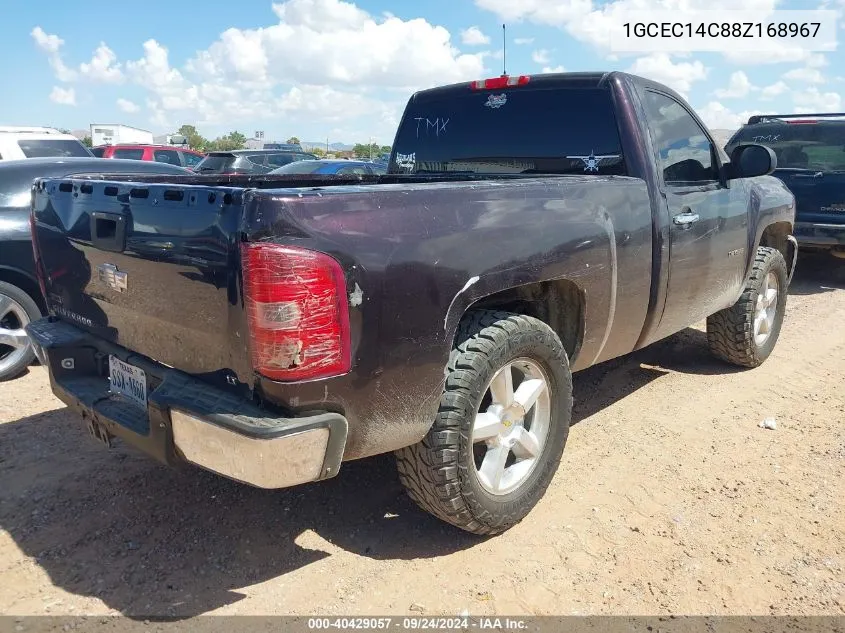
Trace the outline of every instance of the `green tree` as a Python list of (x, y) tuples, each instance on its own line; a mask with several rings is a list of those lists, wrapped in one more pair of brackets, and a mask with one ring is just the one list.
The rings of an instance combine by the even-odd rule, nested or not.
[(380, 153), (383, 154), (389, 154), (392, 150), (392, 146), (388, 145), (382, 145), (380, 149)]
[(195, 126), (186, 124), (178, 128), (178, 133), (186, 138), (188, 142), (188, 146), (192, 149), (200, 151), (206, 151), (209, 141), (199, 134)]
[(85, 136), (82, 140), (81, 142), (87, 147), (92, 147), (92, 140), (90, 136)]
[(377, 143), (367, 144), (359, 143), (354, 145), (353, 152), (358, 158), (364, 158), (377, 157), (381, 152), (381, 147)]
[(286, 143), (291, 144), (300, 144), (300, 139), (295, 136), (291, 136), (286, 142)]

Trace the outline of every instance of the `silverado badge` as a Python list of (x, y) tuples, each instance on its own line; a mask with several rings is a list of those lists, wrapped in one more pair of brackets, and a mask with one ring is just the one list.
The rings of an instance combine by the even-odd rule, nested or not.
[(112, 289), (118, 292), (126, 292), (127, 288), (128, 277), (128, 273), (118, 271), (117, 267), (111, 264), (106, 263), (98, 266), (98, 277), (101, 282), (104, 283)]

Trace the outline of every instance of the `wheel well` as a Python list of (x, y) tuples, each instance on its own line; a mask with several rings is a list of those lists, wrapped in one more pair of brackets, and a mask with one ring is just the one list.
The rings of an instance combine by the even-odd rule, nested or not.
[(534, 317), (549, 325), (558, 335), (569, 357), (571, 363), (580, 351), (584, 329), (584, 296), (575, 283), (568, 280), (552, 280), (513, 287), (481, 298), (467, 308), (467, 312), (477, 309), (493, 309), (507, 311)]
[(46, 305), (42, 296), (38, 283), (26, 274), (14, 269), (0, 268), (0, 280), (18, 287), (31, 297), (43, 314), (46, 314)]
[(780, 251), (786, 262), (789, 274), (791, 275), (792, 271), (794, 256), (793, 250), (794, 246), (788, 238), (792, 232), (792, 225), (787, 222), (779, 222), (767, 226), (761, 237), (760, 246), (770, 247)]

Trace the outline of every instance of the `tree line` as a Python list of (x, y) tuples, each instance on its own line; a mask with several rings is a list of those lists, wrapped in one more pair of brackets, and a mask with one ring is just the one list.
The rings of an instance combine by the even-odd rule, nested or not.
[[(188, 148), (205, 153), (213, 151), (228, 151), (245, 148), (247, 137), (239, 131), (234, 131), (214, 139), (208, 139), (201, 135), (194, 125), (185, 124), (178, 128), (177, 134), (186, 137)], [(351, 151), (352, 154), (360, 158), (376, 158), (391, 151), (391, 145), (356, 143)], [(308, 151), (320, 157), (326, 156), (326, 150), (320, 147), (313, 147)], [(286, 144), (301, 144), (299, 137), (294, 136), (287, 139)], [(91, 147), (91, 136), (86, 136), (82, 141), (86, 146)], [(345, 155), (351, 153), (334, 151), (328, 153)]]

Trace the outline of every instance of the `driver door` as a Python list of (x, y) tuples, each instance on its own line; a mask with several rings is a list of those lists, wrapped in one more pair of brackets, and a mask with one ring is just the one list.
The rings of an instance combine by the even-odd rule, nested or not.
[(683, 104), (668, 94), (649, 89), (644, 93), (644, 104), (649, 120), (661, 183), (661, 192), (667, 208), (670, 222), (669, 276), (666, 299), (657, 338), (673, 334), (734, 303), (744, 283), (748, 221), (747, 207), (748, 189), (742, 180), (726, 182), (720, 178), (720, 158), (710, 135)]

